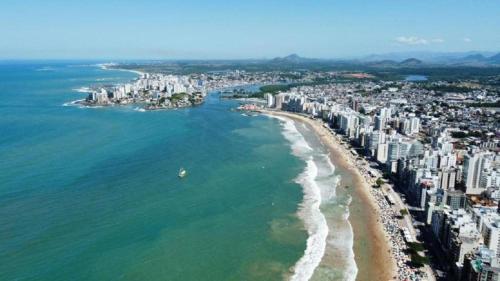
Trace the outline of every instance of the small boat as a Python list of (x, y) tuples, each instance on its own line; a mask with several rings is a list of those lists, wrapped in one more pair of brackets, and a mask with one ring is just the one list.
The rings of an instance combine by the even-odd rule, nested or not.
[(178, 177), (180, 178), (184, 178), (187, 174), (187, 171), (183, 168), (181, 167), (179, 171)]

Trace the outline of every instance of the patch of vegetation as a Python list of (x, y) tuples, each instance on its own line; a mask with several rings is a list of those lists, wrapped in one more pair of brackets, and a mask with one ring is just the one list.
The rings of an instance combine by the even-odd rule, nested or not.
[(471, 103), (465, 104), (469, 107), (482, 107), (499, 108), (500, 106), (500, 99), (499, 101), (488, 103)]
[(274, 94), (279, 92), (282, 91), (286, 91), (290, 89), (292, 84), (278, 84), (274, 85), (267, 85), (260, 87), (260, 91), (264, 93), (270, 93)]
[(450, 133), (453, 138), (458, 138), (475, 137), (483, 137), (483, 133), (479, 131), (463, 132), (465, 131), (454, 131)]
[(378, 178), (376, 181), (377, 188), (378, 186), (379, 188), (384, 184), (384, 180), (382, 178)]
[(425, 248), (424, 247), (422, 243), (414, 242), (408, 242), (406, 243), (410, 250), (415, 253), (419, 252), (424, 251)]
[(442, 92), (461, 93), (465, 93), (471, 91), (471, 89), (467, 87), (458, 86), (452, 85), (432, 85), (424, 87), (428, 90), (433, 90), (437, 92)]
[(406, 209), (401, 209), (400, 212), (401, 216), (405, 216), (408, 215), (408, 210)]
[(284, 92), (288, 91), (294, 87), (307, 86), (321, 85), (330, 83), (332, 81), (325, 79), (318, 79), (317, 81), (309, 82), (298, 83), (280, 84), (267, 85), (260, 87), (259, 92), (254, 93), (250, 95), (250, 97), (255, 98), (263, 98), (266, 93), (268, 93), (274, 95), (278, 94), (280, 92)]
[(421, 267), (425, 266), (425, 265), (430, 263), (430, 261), (428, 257), (419, 255), (418, 253), (412, 253), (411, 256), (411, 262), (412, 266), (420, 268)]
[(170, 98), (171, 101), (174, 102), (184, 99), (187, 95), (187, 94), (183, 92), (184, 93), (179, 93), (173, 94)]

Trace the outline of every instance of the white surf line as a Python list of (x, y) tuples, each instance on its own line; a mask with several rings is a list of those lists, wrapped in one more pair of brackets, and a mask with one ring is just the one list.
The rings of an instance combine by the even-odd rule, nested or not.
[(116, 66), (119, 64), (113, 63), (103, 63), (101, 64), (97, 64), (97, 66), (104, 70), (113, 70), (120, 71), (131, 72), (136, 74), (140, 76), (142, 76), (146, 73), (137, 70), (118, 68), (108, 68), (111, 66)]
[(305, 223), (309, 236), (307, 240), (307, 245), (304, 254), (294, 266), (294, 273), (290, 280), (295, 281), (305, 281), (310, 279), (313, 275), (315, 270), (319, 265), (324, 255), (326, 247), (326, 241), (329, 231), (326, 219), (320, 209), (322, 198), (320, 189), (315, 181), (318, 172), (318, 168), (312, 159), (309, 159), (305, 170), (297, 180), (303, 187), (304, 191), (304, 199), (301, 210), (299, 212)]
[[(345, 246), (349, 249), (350, 249), (349, 254), (349, 262), (345, 272), (346, 280), (350, 281), (354, 281), (357, 277), (358, 269), (355, 259), (355, 255), (353, 245), (354, 247), (354, 234), (353, 230), (352, 225), (349, 220), (350, 212), (348, 208), (347, 209), (345, 216), (345, 220), (348, 222), (351, 239), (349, 239), (345, 242), (349, 244)], [(347, 206), (349, 206), (352, 200), (352, 198), (350, 198), (348, 204), (347, 202)]]
[(306, 227), (308, 234), (308, 238), (306, 244), (306, 248), (302, 257), (298, 260), (294, 266), (294, 272), (290, 280), (295, 281), (308, 281), (313, 275), (315, 270), (319, 265), (325, 253), (326, 247), (326, 241), (329, 231), (326, 219), (320, 208), (322, 200), (321, 191), (315, 180), (318, 174), (318, 168), (313, 160), (311, 153), (313, 150), (306, 141), (303, 135), (297, 129), (294, 121), (288, 118), (266, 114), (267, 116), (278, 119), (282, 121), (283, 129), (282, 133), (290, 143), (292, 147), (293, 154), (299, 157), (305, 161), (307, 165), (304, 171), (297, 177), (296, 182), (300, 184), (303, 188), (304, 196), (299, 212), (299, 216), (303, 221)]

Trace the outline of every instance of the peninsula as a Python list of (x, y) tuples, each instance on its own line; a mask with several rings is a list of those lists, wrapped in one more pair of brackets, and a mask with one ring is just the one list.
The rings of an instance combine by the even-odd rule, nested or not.
[(171, 75), (140, 73), (141, 76), (132, 82), (121, 85), (104, 86), (94, 87), (85, 99), (74, 102), (86, 106), (98, 106), (121, 105), (135, 104), (142, 105), (143, 109), (148, 110), (167, 109), (194, 106), (203, 103), (206, 92), (204, 85), (204, 81), (199, 77), (192, 75), (185, 75), (181, 76)]

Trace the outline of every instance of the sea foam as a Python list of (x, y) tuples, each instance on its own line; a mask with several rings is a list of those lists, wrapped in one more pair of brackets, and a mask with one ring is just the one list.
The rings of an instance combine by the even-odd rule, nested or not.
[[(328, 154), (318, 148), (313, 149), (306, 140), (301, 131), (308, 133), (310, 129), (303, 123), (297, 123), (290, 119), (277, 116), (270, 116), (280, 120), (283, 128), (282, 133), (291, 145), (293, 154), (306, 162), (305, 170), (295, 179), (303, 188), (304, 196), (299, 212), (299, 217), (303, 220), (309, 236), (304, 254), (296, 263), (293, 268), (293, 274), (289, 280), (298, 281), (309, 280), (320, 264), (328, 248), (335, 251), (334, 255), (342, 256), (341, 280), (355, 280), (357, 273), (357, 266), (354, 259), (353, 244), (354, 237), (352, 227), (348, 220), (350, 198), (344, 203), (344, 210), (339, 218), (345, 222), (338, 225), (336, 219), (333, 225), (329, 226), (325, 215), (321, 210), (321, 206), (325, 205), (329, 209), (333, 206), (338, 204), (336, 196), (336, 189), (340, 180), (340, 176), (335, 175), (335, 168)], [(329, 210), (328, 216), (332, 215)], [(328, 235), (331, 229), (332, 234)]]
[(304, 221), (308, 234), (308, 237), (304, 254), (297, 262), (294, 266), (294, 272), (291, 278), (294, 281), (302, 281), (309, 280), (320, 263), (324, 255), (326, 247), (326, 240), (329, 232), (326, 219), (320, 209), (322, 201), (322, 192), (316, 181), (318, 174), (318, 167), (313, 159), (313, 150), (302, 135), (297, 129), (294, 121), (284, 118), (272, 116), (282, 121), (283, 131), (283, 135), (291, 144), (293, 154), (306, 161), (306, 169), (296, 178), (296, 182), (300, 184), (303, 188), (304, 196), (299, 213), (300, 218)]
[(324, 255), (326, 246), (326, 239), (328, 235), (328, 226), (325, 218), (320, 209), (322, 198), (320, 189), (315, 180), (318, 173), (318, 169), (312, 158), (306, 161), (307, 165), (305, 171), (297, 178), (296, 182), (302, 185), (304, 190), (304, 197), (301, 210), (300, 209), (299, 214), (304, 221), (309, 235), (306, 248), (304, 254), (294, 266), (294, 273), (291, 279), (299, 281), (305, 280), (309, 280), (312, 276), (316, 268), (320, 263)]
[(82, 87), (74, 89), (73, 90), (73, 91), (81, 93), (90, 93), (91, 91), (92, 90), (88, 87)]

